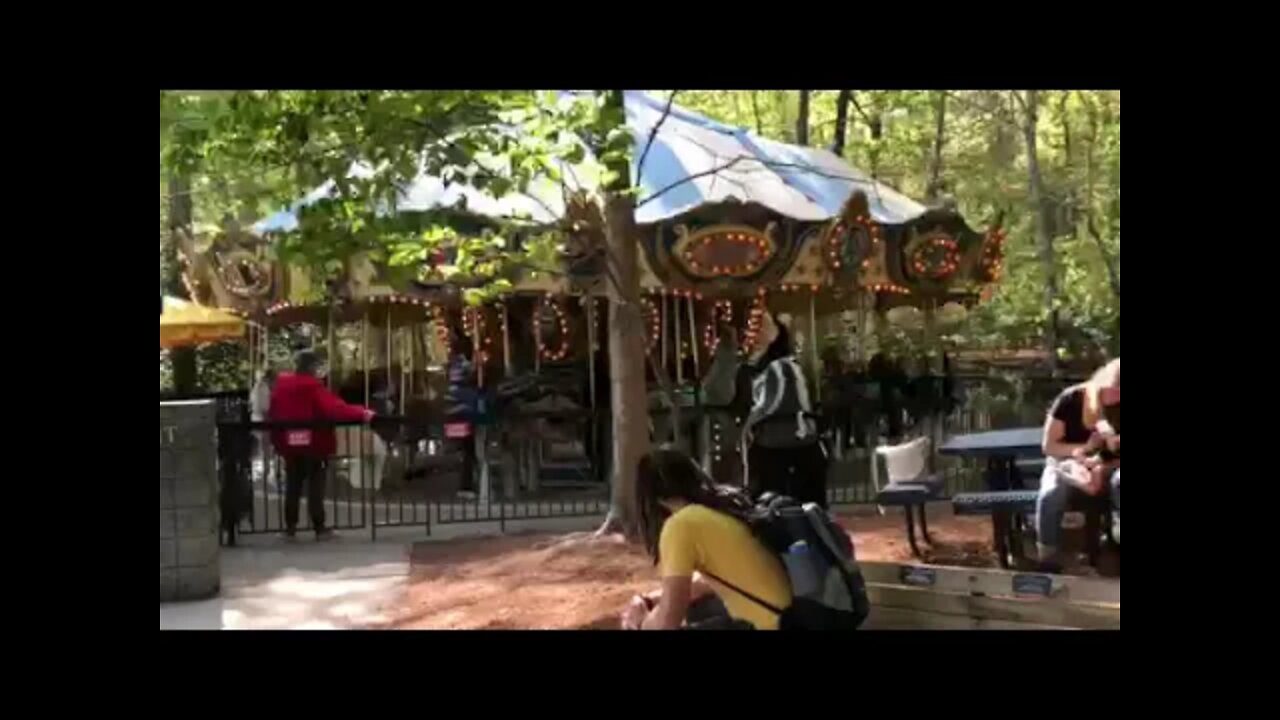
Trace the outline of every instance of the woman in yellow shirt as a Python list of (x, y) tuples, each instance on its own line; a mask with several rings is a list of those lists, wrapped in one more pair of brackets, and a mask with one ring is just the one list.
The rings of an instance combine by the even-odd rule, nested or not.
[(646, 549), (660, 570), (663, 588), (652, 593), (634, 597), (622, 615), (624, 629), (675, 629), (683, 626), (701, 629), (778, 629), (778, 615), (708, 576), (718, 577), (781, 609), (791, 604), (790, 582), (780, 558), (753, 535), (745, 519), (752, 506), (749, 497), (739, 489), (714, 483), (687, 455), (675, 449), (661, 448), (642, 458), (637, 469), (636, 500)]

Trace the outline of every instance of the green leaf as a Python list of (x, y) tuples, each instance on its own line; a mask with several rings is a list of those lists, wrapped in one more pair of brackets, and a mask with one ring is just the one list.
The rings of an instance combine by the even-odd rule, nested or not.
[(574, 165), (582, 163), (585, 159), (585, 148), (581, 145), (574, 145), (564, 157), (564, 161), (569, 164)]
[(488, 191), (496, 198), (501, 198), (510, 192), (515, 184), (512, 181), (503, 177), (493, 177), (488, 184)]

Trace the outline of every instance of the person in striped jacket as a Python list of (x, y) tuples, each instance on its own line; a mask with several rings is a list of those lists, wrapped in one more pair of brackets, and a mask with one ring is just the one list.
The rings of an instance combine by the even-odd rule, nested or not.
[(827, 504), (826, 491), (827, 459), (819, 440), (808, 382), (793, 354), (789, 329), (767, 312), (762, 321), (757, 344), (750, 359), (754, 375), (752, 382), (752, 407), (743, 427), (742, 439), (746, 461), (744, 470), (751, 495), (756, 498), (768, 492), (789, 496), (801, 502), (814, 502), (825, 508)]

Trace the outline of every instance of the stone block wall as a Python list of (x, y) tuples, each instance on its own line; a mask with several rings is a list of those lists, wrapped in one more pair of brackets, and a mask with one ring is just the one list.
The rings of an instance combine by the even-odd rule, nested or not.
[(216, 410), (213, 401), (160, 403), (160, 601), (197, 600), (217, 595), (220, 585), (220, 570), (218, 482), (216, 472)]

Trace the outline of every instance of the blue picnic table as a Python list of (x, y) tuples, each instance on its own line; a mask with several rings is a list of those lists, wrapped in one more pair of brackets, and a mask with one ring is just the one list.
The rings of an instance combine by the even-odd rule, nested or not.
[[(1027, 427), (1014, 429), (991, 431), (955, 436), (938, 448), (941, 455), (987, 459), (987, 466), (984, 477), (987, 493), (1006, 494), (1018, 491), (1029, 493), (1024, 486), (1016, 465), (1018, 459), (1042, 457), (1042, 427)], [(1021, 539), (1024, 519), (1022, 513), (993, 504), (992, 511), (993, 543), (1000, 567), (1008, 569), (1015, 559), (1022, 556)]]

